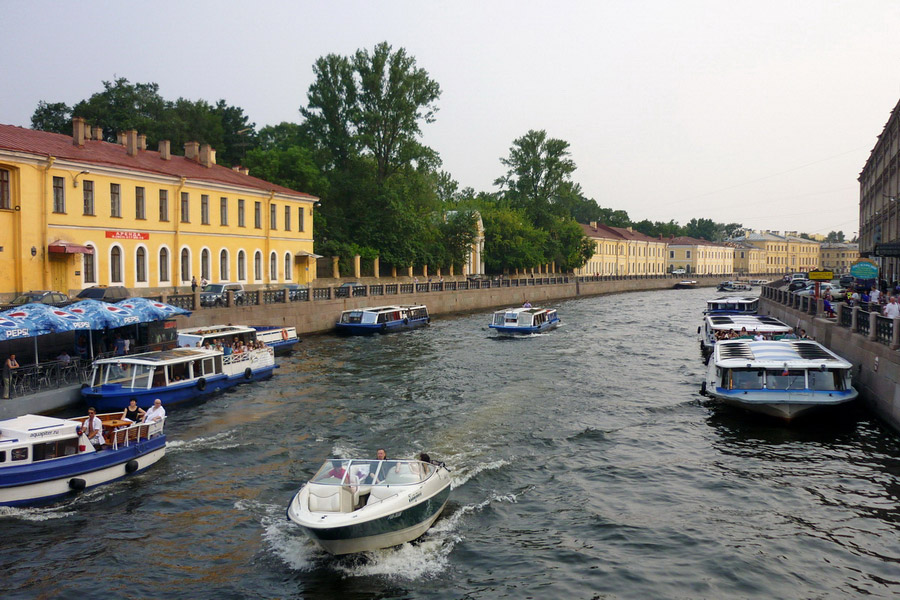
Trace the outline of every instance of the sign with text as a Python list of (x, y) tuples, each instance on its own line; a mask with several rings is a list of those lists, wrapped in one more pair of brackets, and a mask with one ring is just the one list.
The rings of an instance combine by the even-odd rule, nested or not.
[(878, 276), (878, 266), (874, 261), (862, 259), (850, 266), (850, 272), (853, 277), (860, 279), (876, 279)]
[(829, 281), (834, 279), (834, 275), (832, 271), (818, 270), (820, 271), (809, 271), (808, 276), (809, 280), (814, 281)]
[(143, 232), (119, 231), (105, 231), (105, 238), (128, 240), (149, 240), (149, 233)]

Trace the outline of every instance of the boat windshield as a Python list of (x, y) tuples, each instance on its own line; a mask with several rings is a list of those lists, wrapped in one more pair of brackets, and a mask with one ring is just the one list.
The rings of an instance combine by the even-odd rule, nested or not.
[(311, 483), (337, 485), (384, 485), (415, 484), (428, 478), (435, 469), (434, 465), (414, 460), (365, 460), (331, 459), (326, 461), (313, 478)]
[(779, 390), (795, 390), (804, 389), (806, 385), (804, 370), (767, 370), (766, 375), (766, 388), (770, 390), (776, 389)]

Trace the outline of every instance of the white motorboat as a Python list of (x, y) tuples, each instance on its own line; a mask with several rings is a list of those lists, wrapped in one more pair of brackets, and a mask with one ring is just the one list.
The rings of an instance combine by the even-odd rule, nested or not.
[(329, 459), (312, 479), (299, 490), (288, 506), (287, 517), (302, 528), (310, 539), (329, 553), (337, 555), (377, 550), (411, 541), (426, 533), (442, 511), (450, 495), (450, 478), (448, 470), (443, 465), (413, 460), (387, 460)]
[(701, 393), (735, 406), (789, 420), (816, 407), (833, 406), (851, 401), (857, 397), (857, 392), (851, 385), (851, 364), (816, 342), (809, 340), (783, 339), (779, 341), (725, 340), (717, 343)]

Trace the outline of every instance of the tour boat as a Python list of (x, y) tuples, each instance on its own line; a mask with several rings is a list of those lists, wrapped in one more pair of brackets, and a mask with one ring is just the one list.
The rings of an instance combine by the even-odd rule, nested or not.
[(282, 355), (291, 353), (299, 342), (297, 332), (295, 327), (259, 326), (252, 326), (256, 331), (257, 339), (274, 349), (276, 355)]
[(157, 397), (165, 406), (209, 395), (239, 384), (271, 377), (276, 367), (273, 350), (267, 347), (226, 354), (217, 350), (184, 347), (174, 349), (100, 359), (94, 362), (90, 382), (84, 385), (81, 393), (85, 402), (102, 410), (122, 410), (135, 398), (139, 406), (150, 406)]
[(851, 385), (851, 363), (811, 340), (784, 339), (777, 341), (738, 340), (722, 340), (716, 346), (701, 393), (738, 407), (788, 420), (817, 407), (834, 406), (851, 401), (857, 397), (857, 392)]
[(336, 555), (370, 551), (394, 546), (414, 540), (424, 534), (439, 516), (447, 502), (450, 492), (450, 477), (445, 465), (411, 460), (385, 460), (331, 459), (326, 461), (313, 478), (294, 495), (287, 509), (287, 517), (299, 526), (310, 539), (326, 551)]
[(726, 281), (719, 284), (716, 291), (725, 292), (729, 292), (750, 291), (752, 286), (748, 283), (740, 281)]
[(695, 280), (683, 280), (674, 284), (674, 289), (693, 289), (697, 287), (698, 282)]
[(758, 314), (759, 297), (754, 297), (724, 296), (714, 299), (708, 300), (706, 309), (703, 314)]
[(357, 335), (363, 335), (375, 333), (386, 333), (423, 327), (429, 323), (430, 319), (426, 306), (422, 305), (407, 305), (405, 306), (386, 306), (362, 308), (343, 311), (335, 326), (338, 333)]
[(536, 307), (524, 307), (505, 309), (494, 312), (489, 328), (501, 335), (521, 335), (536, 334), (551, 330), (559, 326), (560, 322), (556, 309), (547, 309)]
[(739, 335), (752, 336), (757, 333), (767, 338), (784, 335), (791, 331), (790, 327), (774, 317), (763, 315), (739, 314), (709, 314), (704, 319), (704, 324), (697, 328), (700, 341), (700, 346), (704, 356), (709, 356), (717, 342), (717, 333), (734, 332)]
[(163, 430), (165, 418), (148, 423), (133, 423), (127, 420), (120, 420), (121, 413), (97, 415), (103, 423), (104, 446), (95, 448), (81, 429), (86, 417), (65, 419), (31, 414), (0, 421), (0, 506), (41, 504), (60, 499), (77, 492), (140, 472), (160, 460), (165, 454), (166, 440)]

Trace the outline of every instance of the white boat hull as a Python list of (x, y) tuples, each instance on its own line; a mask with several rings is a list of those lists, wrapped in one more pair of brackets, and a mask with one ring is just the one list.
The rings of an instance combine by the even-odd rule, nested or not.
[(739, 395), (733, 393), (721, 392), (714, 389), (707, 392), (708, 396), (718, 399), (729, 405), (786, 420), (791, 420), (814, 409), (824, 407), (835, 406), (852, 401), (857, 397), (856, 390), (829, 397), (816, 394), (791, 393), (779, 394), (780, 399), (773, 402), (772, 393), (762, 393), (759, 397), (754, 397), (752, 392)]

